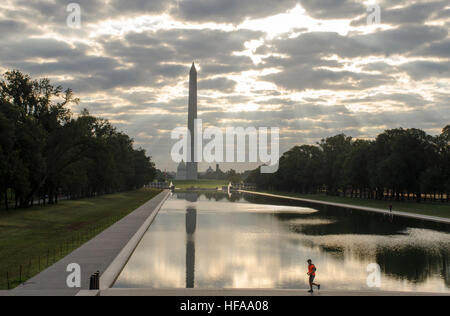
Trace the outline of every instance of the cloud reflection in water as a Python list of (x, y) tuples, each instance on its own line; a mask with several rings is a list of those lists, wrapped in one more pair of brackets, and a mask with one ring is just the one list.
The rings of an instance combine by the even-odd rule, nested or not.
[(376, 261), (383, 267), (382, 290), (450, 292), (449, 265), (450, 234), (433, 230), (413, 228), (400, 229), (393, 224), (389, 228), (390, 234), (375, 234), (369, 231), (350, 234), (352, 225), (345, 224), (348, 219), (338, 216), (332, 218), (320, 211), (302, 207), (252, 204), (242, 199), (233, 203), (227, 200), (211, 201), (202, 197), (195, 199), (179, 199), (175, 196), (166, 203), (114, 286), (121, 288), (277, 288), (307, 289), (306, 260), (311, 257), (318, 267), (318, 280), (328, 289), (366, 290), (367, 265)]

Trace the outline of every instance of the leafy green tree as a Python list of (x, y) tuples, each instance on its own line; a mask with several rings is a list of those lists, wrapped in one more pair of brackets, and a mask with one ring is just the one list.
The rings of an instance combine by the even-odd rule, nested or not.
[(367, 190), (371, 191), (370, 189), (370, 185), (369, 164), (371, 151), (373, 142), (364, 140), (357, 140), (352, 143), (352, 148), (345, 161), (344, 166), (345, 178), (347, 178), (351, 187), (351, 196), (353, 197), (356, 191), (359, 192), (359, 196), (362, 197), (363, 193)]
[(226, 179), (232, 183), (240, 183), (242, 180), (240, 175), (233, 169), (232, 169), (227, 172), (226, 173)]
[(450, 125), (447, 125), (443, 130), (442, 134), (439, 136), (440, 142), (441, 163), (441, 167), (443, 180), (443, 186), (444, 186), (442, 191), (446, 193), (447, 201), (450, 201)]
[(84, 197), (138, 188), (151, 181), (155, 175), (154, 165), (142, 149), (134, 150), (133, 140), (125, 134), (117, 131), (108, 121), (91, 116), (88, 111), (83, 111), (78, 118), (74, 118), (69, 108), (70, 104), (75, 104), (79, 101), (70, 89), (64, 90), (60, 86), (54, 87), (48, 79), (35, 80), (19, 71), (9, 71), (4, 76), (4, 80), (0, 81), (0, 190), (5, 202), (5, 207), (8, 208), (7, 195), (8, 190), (12, 190), (16, 199), (16, 206), (23, 207), (32, 206), (35, 198), (46, 200), (50, 203), (56, 203), (58, 195), (62, 193), (71, 197)]
[(336, 136), (325, 139), (323, 139), (319, 145), (324, 154), (324, 166), (323, 164), (324, 183), (327, 189), (327, 193), (335, 195), (338, 195), (338, 190), (340, 187), (345, 194), (348, 183), (344, 167), (348, 154), (351, 150), (352, 146), (352, 138), (342, 134)]
[(424, 197), (440, 195), (442, 199), (446, 192), (448, 202), (450, 186), (450, 126), (446, 126), (440, 136), (433, 137), (418, 129), (406, 129), (402, 128), (387, 130), (379, 135), (374, 141), (360, 140), (355, 140), (342, 134), (322, 140), (317, 146), (297, 146), (282, 155), (278, 172), (274, 174), (260, 174), (260, 168), (251, 171), (246, 181), (255, 183), (262, 189), (275, 189), (305, 193), (311, 193), (320, 192), (325, 187), (328, 194), (346, 194), (350, 189), (352, 197), (357, 196), (361, 198), (378, 199), (394, 199), (401, 200), (413, 198), (419, 203)]
[[(8, 189), (10, 182), (11, 176), (12, 176), (11, 172), (14, 164), (13, 156), (13, 149), (15, 133), (14, 124), (0, 111), (0, 180), (0, 192), (3, 196), (5, 204), (5, 208), (8, 209)], [(4, 108), (1, 105), (0, 110)]]
[(320, 190), (322, 177), (322, 172), (320, 167), (323, 163), (323, 152), (318, 148), (314, 146), (302, 145), (304, 146), (298, 146), (285, 153), (280, 159), (279, 171), (274, 176), (274, 183), (279, 189), (304, 193), (315, 193)]

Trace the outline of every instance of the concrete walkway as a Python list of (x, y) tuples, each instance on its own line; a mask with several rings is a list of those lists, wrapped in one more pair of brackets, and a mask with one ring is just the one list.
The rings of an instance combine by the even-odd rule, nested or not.
[(392, 215), (402, 217), (417, 219), (426, 221), (430, 221), (443, 224), (450, 224), (450, 219), (446, 218), (417, 214), (404, 212), (400, 212), (394, 211), (391, 213), (390, 211), (381, 209), (347, 204), (339, 203), (327, 202), (323, 201), (300, 198), (264, 193), (251, 191), (239, 190), (239, 192), (263, 196), (279, 198), (284, 199), (295, 200), (310, 203), (326, 205), (334, 206), (365, 211), (378, 213), (388, 215)]
[(100, 296), (170, 296), (195, 297), (199, 296), (228, 297), (254, 297), (277, 296), (292, 296), (297, 297), (306, 296), (450, 296), (449, 294), (429, 293), (401, 292), (367, 291), (360, 291), (328, 290), (316, 291), (312, 294), (308, 293), (307, 290), (290, 290), (256, 289), (110, 289), (99, 292)]
[[(22, 285), (13, 290), (0, 292), (0, 296), (74, 296), (81, 290), (85, 290), (89, 289), (89, 277), (98, 270), (101, 274), (101, 280), (103, 284), (113, 283), (128, 259), (152, 222), (164, 202), (170, 194), (170, 191), (166, 190), (161, 193), (109, 228), (64, 258), (42, 272)], [(68, 265), (72, 263), (80, 264), (82, 285), (81, 289), (67, 289), (66, 280), (69, 274), (66, 270)]]

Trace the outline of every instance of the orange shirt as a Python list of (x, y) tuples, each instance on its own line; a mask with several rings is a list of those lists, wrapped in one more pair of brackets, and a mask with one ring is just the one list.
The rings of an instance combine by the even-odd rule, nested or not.
[(316, 268), (314, 264), (312, 264), (308, 266), (308, 271), (309, 275), (315, 276), (315, 270)]

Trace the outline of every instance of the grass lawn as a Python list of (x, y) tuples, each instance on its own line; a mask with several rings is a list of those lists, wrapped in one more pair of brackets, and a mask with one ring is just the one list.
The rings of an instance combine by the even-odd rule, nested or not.
[(16, 210), (0, 211), (0, 289), (8, 289), (7, 272), (11, 289), (48, 267), (100, 233), (107, 228), (161, 192), (157, 190), (143, 189), (139, 190), (74, 201), (62, 201), (57, 205)]
[(376, 208), (387, 210), (389, 205), (393, 205), (393, 211), (412, 213), (446, 218), (450, 218), (450, 203), (428, 203), (430, 202), (419, 203), (411, 201), (400, 202), (394, 201), (388, 201), (368, 200), (356, 198), (328, 196), (323, 194), (309, 195), (275, 191), (261, 191), (261, 192), (280, 195), (323, 201), (327, 202), (348, 204), (352, 205)]
[(223, 180), (199, 180), (195, 181), (187, 180), (173, 180), (173, 184), (177, 187), (175, 188), (183, 190), (189, 189), (193, 187), (203, 189), (213, 189), (218, 187), (220, 190), (223, 186), (227, 186), (229, 183), (229, 181)]

